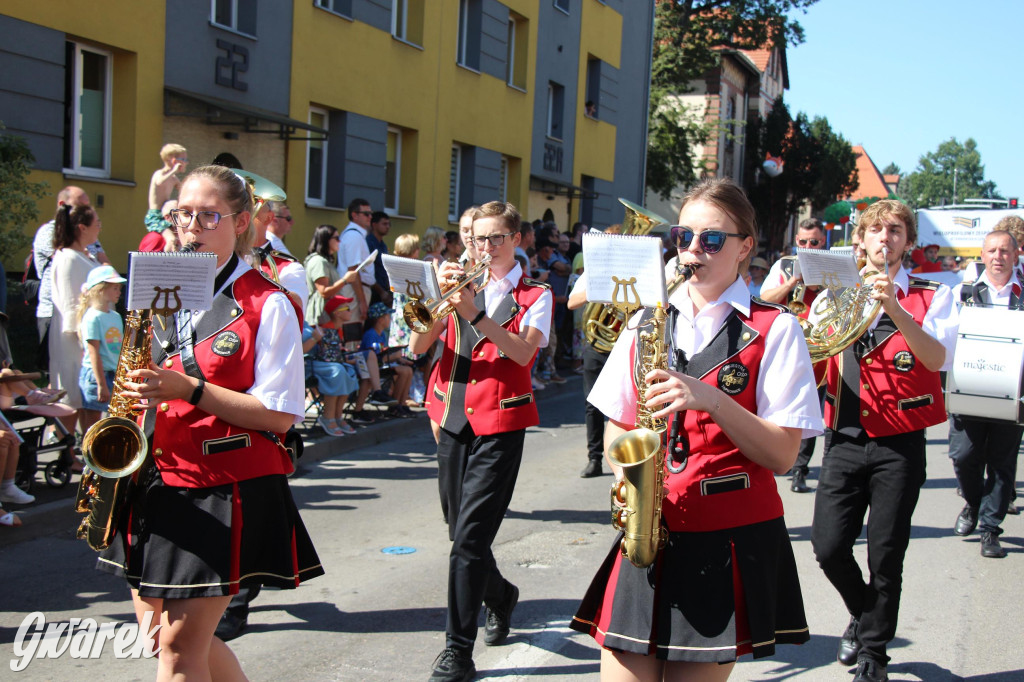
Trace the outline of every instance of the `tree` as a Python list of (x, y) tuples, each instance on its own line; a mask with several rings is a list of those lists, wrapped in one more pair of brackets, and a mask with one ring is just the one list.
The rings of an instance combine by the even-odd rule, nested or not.
[(891, 162), (881, 171), (883, 175), (902, 175), (902, 172), (900, 168), (897, 164)]
[[(48, 183), (31, 183), (26, 179), (35, 160), (24, 138), (0, 132), (0, 254), (15, 254), (30, 244), (31, 238), (25, 230), (26, 226), (35, 226), (38, 216), (37, 201), (46, 194)], [(6, 127), (0, 121), (0, 131)]]
[(703, 169), (703, 161), (695, 151), (720, 131), (720, 124), (705, 121), (702, 107), (683, 107), (676, 96), (693, 90), (691, 83), (717, 64), (721, 49), (752, 49), (803, 42), (803, 31), (799, 23), (787, 17), (793, 10), (805, 10), (818, 0), (657, 0), (656, 8), (649, 116), (648, 154), (646, 175), (648, 188), (667, 199), (675, 187), (695, 183)]
[(935, 152), (930, 152), (919, 158), (917, 169), (902, 179), (899, 185), (899, 193), (913, 209), (954, 203), (954, 183), (955, 187), (955, 201), (960, 202), (966, 198), (1001, 198), (994, 182), (985, 180), (981, 156), (974, 138), (968, 138), (962, 145), (954, 137), (941, 143)]
[(783, 158), (783, 173), (773, 178), (760, 171), (755, 164), (749, 168), (745, 183), (761, 229), (770, 251), (782, 249), (786, 229), (792, 219), (805, 204), (809, 203), (815, 212), (822, 211), (839, 197), (848, 195), (857, 185), (856, 157), (849, 142), (833, 131), (826, 118), (816, 117), (812, 122), (802, 111), (793, 118), (781, 97), (764, 121), (755, 121), (749, 132), (752, 144), (750, 157), (759, 163), (768, 153)]

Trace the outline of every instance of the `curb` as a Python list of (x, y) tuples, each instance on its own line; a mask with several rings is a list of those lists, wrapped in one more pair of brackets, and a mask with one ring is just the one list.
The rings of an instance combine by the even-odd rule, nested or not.
[[(429, 430), (426, 409), (416, 408), (412, 418), (395, 418), (358, 428), (356, 434), (342, 437), (327, 436), (309, 417), (299, 428), (305, 446), (299, 465), (307, 465), (334, 458), (358, 449), (382, 444), (407, 436), (415, 429)], [(82, 516), (73, 510), (79, 482), (75, 479), (61, 491), (67, 491), (61, 498), (45, 503), (7, 511), (15, 511), (24, 524), (20, 527), (0, 529), (0, 548), (50, 535), (64, 534), (70, 539), (74, 539), (76, 530)], [(544, 390), (534, 393), (539, 406), (549, 398), (575, 388), (583, 379), (579, 376), (567, 371), (566, 384), (549, 384)]]

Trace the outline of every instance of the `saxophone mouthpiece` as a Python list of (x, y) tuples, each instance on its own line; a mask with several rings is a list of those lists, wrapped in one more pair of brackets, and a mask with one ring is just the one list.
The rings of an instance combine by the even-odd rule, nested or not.
[(188, 253), (195, 252), (198, 248), (197, 242), (190, 242), (190, 243), (181, 248), (179, 252), (182, 253)]
[(679, 273), (678, 274), (682, 277), (682, 281), (685, 282), (691, 278), (694, 273), (695, 269), (693, 265), (686, 265), (679, 269)]

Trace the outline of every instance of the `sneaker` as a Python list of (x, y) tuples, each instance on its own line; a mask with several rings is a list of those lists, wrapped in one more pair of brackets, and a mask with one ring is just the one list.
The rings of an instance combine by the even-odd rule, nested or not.
[(532, 390), (537, 391), (546, 389), (546, 385), (539, 379), (535, 377), (531, 377), (532, 385)]
[(369, 396), (368, 401), (371, 405), (386, 407), (396, 406), (398, 402), (396, 399), (386, 393), (382, 390), (376, 390)]
[(338, 429), (344, 434), (348, 435), (352, 435), (357, 433), (356, 429), (354, 428), (344, 420), (337, 420)]
[(559, 384), (564, 384), (567, 380), (563, 377), (557, 374), (552, 374), (549, 379), (548, 379), (550, 383)]
[(15, 486), (11, 486), (0, 489), (0, 502), (4, 503), (19, 504), (28, 504), (35, 501), (35, 497), (27, 493)]
[(471, 657), (467, 654), (450, 647), (445, 649), (438, 655), (433, 664), (432, 674), (427, 682), (467, 682), (475, 677), (476, 669)]
[(507, 638), (510, 631), (510, 616), (518, 602), (520, 591), (515, 585), (508, 583), (506, 597), (503, 603), (493, 608), (487, 608), (486, 622), (485, 626), (484, 643), (489, 646), (501, 645)]
[(365, 410), (357, 412), (353, 412), (347, 422), (357, 426), (366, 426), (375, 423), (376, 419)]
[(399, 412), (402, 417), (410, 418), (415, 416), (415, 413), (407, 406), (403, 405), (396, 408)]

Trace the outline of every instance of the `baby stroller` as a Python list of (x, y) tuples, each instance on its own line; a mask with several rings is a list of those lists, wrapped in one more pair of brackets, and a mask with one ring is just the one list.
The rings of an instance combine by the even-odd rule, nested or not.
[[(74, 434), (70, 434), (58, 418), (45, 414), (47, 405), (30, 406), (24, 405), (16, 405), (3, 411), (3, 417), (10, 424), (21, 439), (17, 472), (15, 481), (17, 486), (27, 493), (31, 493), (40, 464), (40, 457), (56, 453), (56, 457), (47, 461), (43, 467), (45, 480), (48, 485), (55, 488), (62, 488), (71, 481), (76, 442)], [(47, 426), (54, 428), (57, 439), (47, 442)]]

